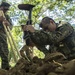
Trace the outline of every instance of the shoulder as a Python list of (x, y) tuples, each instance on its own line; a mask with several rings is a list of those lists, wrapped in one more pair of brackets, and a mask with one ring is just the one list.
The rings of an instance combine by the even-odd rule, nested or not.
[(68, 22), (61, 22), (58, 26), (57, 30), (63, 32), (70, 32), (74, 30), (74, 29), (70, 23)]
[(68, 28), (70, 28), (68, 29), (73, 28), (71, 24), (68, 22), (61, 22), (60, 24), (59, 22), (58, 28), (63, 28), (61, 29), (65, 28), (64, 29)]
[(58, 28), (59, 27), (66, 25), (70, 25), (70, 26), (72, 25), (68, 22), (62, 21), (58, 24)]

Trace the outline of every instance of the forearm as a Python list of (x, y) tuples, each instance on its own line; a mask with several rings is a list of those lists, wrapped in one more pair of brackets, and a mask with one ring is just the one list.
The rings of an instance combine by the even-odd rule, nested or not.
[(44, 45), (51, 44), (47, 41), (49, 40), (48, 35), (46, 32), (42, 31), (35, 31), (34, 33), (30, 33), (30, 37), (33, 42), (37, 45)]

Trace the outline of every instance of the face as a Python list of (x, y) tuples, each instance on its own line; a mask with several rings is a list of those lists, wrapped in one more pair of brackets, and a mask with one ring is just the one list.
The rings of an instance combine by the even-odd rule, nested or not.
[(0, 6), (1, 11), (2, 9), (4, 13), (8, 11), (9, 9), (9, 7), (2, 6), (1, 8)]
[(47, 25), (42, 25), (42, 29), (45, 31), (48, 30), (48, 25), (46, 24)]
[(50, 19), (50, 23), (46, 25), (44, 25), (42, 26), (43, 30), (47, 31), (51, 31), (51, 32), (56, 30), (56, 24), (51, 20)]

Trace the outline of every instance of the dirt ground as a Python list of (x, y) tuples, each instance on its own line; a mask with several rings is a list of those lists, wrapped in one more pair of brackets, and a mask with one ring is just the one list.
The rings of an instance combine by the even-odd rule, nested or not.
[(66, 60), (65, 56), (62, 54), (57, 52), (57, 53), (48, 54), (44, 59), (41, 59), (37, 57), (35, 57), (30, 61), (29, 61), (24, 58), (19, 59), (15, 66), (9, 70), (8, 71), (1, 69), (0, 70), (0, 75), (74, 75), (75, 73), (75, 59), (71, 60), (70, 61)]

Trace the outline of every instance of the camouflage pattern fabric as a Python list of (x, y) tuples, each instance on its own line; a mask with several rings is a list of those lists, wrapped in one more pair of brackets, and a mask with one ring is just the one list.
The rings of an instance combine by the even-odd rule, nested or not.
[(8, 69), (9, 68), (8, 57), (9, 49), (8, 51), (7, 41), (6, 34), (2, 34), (0, 31), (0, 54), (2, 61), (2, 68), (4, 69)]
[[(48, 45), (53, 46), (53, 44), (55, 48), (56, 46), (56, 50), (63, 53), (67, 58), (73, 57), (72, 58), (75, 57), (75, 53), (74, 55), (75, 49), (75, 33), (73, 27), (68, 23), (64, 23), (62, 24), (60, 25), (62, 26), (57, 27), (56, 31), (52, 32), (40, 31), (35, 31), (34, 33), (30, 33), (30, 36), (32, 40), (36, 45), (41, 46)], [(72, 55), (73, 52), (73, 56)]]
[[(1, 21), (0, 23), (0, 54), (2, 61), (2, 68), (5, 69), (9, 69), (8, 54), (9, 52), (8, 48), (7, 39), (7, 38), (4, 27), (3, 26)], [(11, 30), (12, 28), (12, 24), (10, 23), (12, 23), (8, 15), (4, 15), (6, 16), (6, 18), (10, 24), (9, 28), (10, 27)]]

